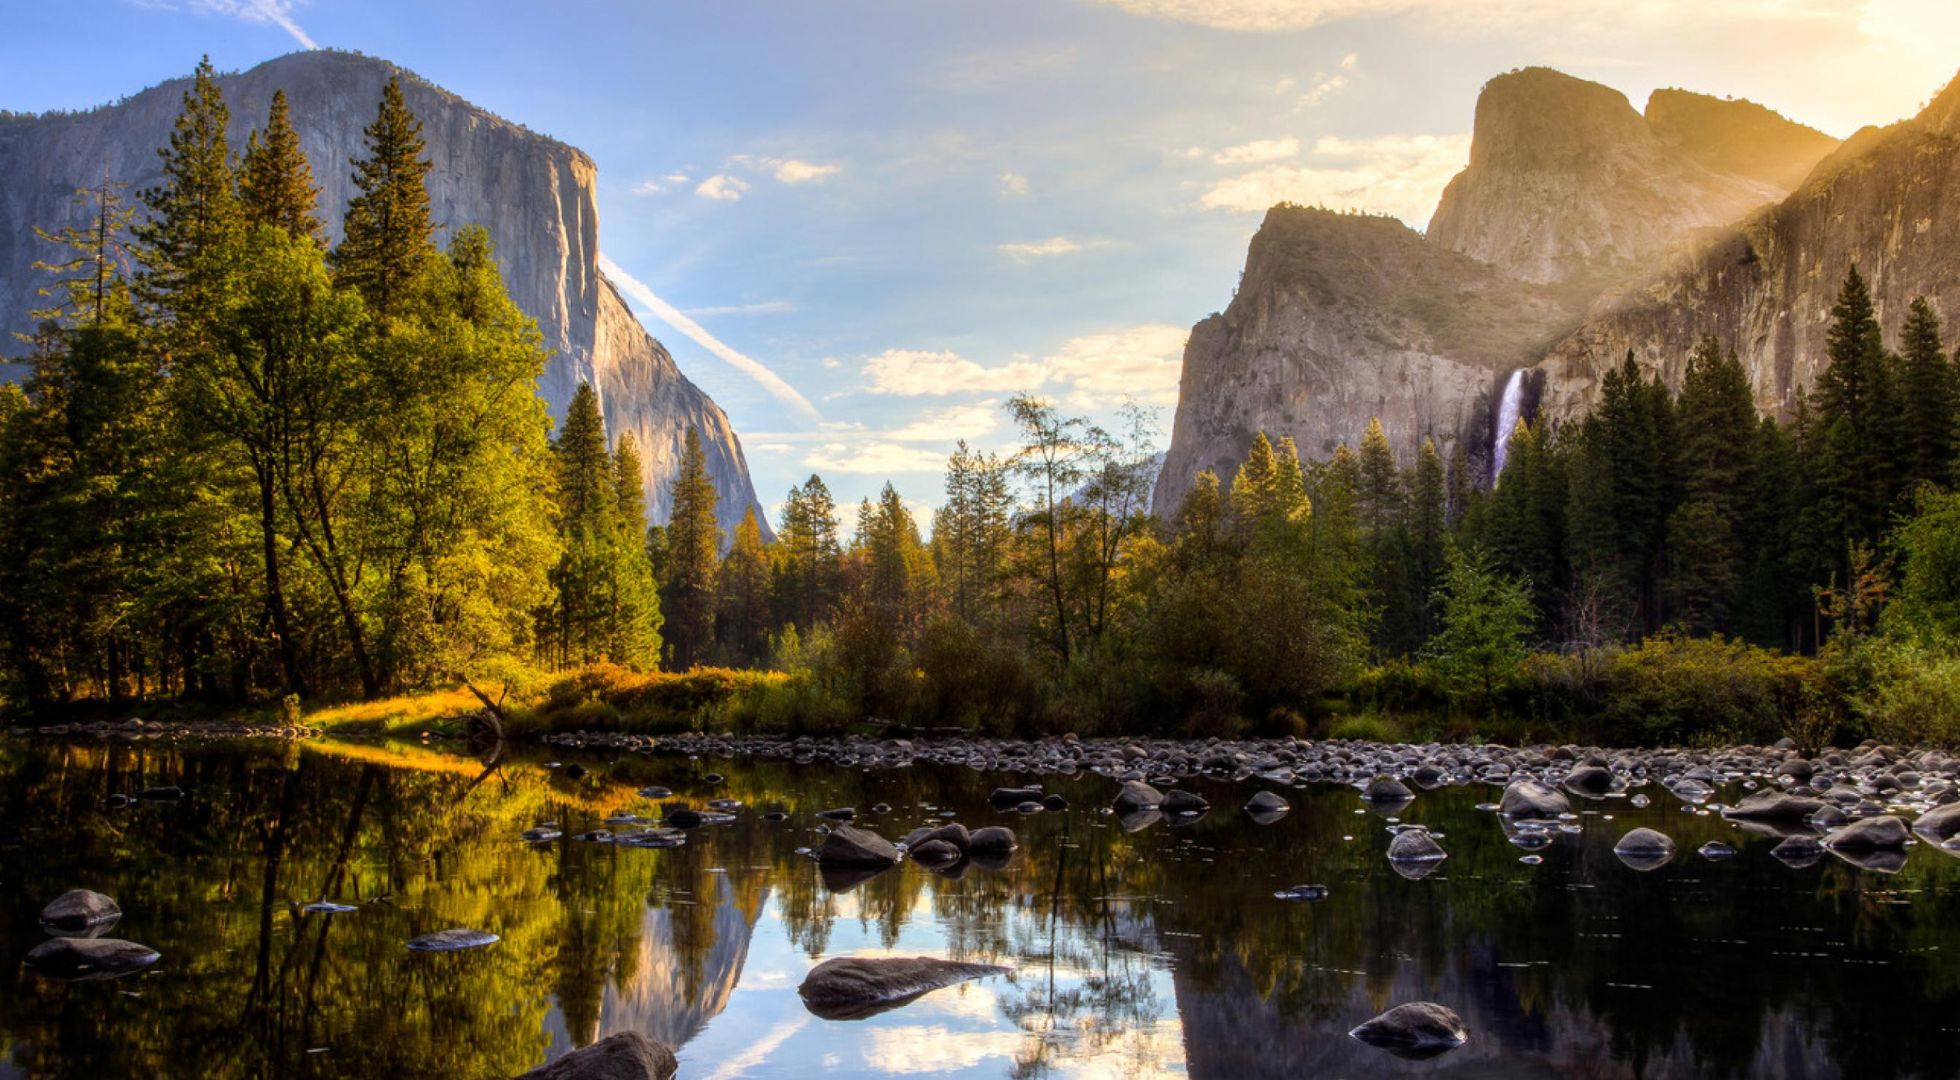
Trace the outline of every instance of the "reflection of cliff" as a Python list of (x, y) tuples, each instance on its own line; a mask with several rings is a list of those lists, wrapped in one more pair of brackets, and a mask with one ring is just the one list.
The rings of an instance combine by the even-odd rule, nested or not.
[(575, 1041), (566, 1030), (563, 1016), (553, 1011), (551, 1056), (620, 1031), (637, 1031), (674, 1048), (683, 1046), (724, 1009), (741, 975), (753, 930), (753, 916), (764, 904), (744, 905), (728, 876), (716, 874), (698, 904), (646, 909), (638, 935), (638, 955), (621, 966), (630, 973), (624, 981), (609, 981), (605, 989), (596, 1032), (579, 1033)]
[[(1620, 1027), (1642, 1025), (1626, 1015), (1608, 1020), (1560, 1002), (1528, 1002), (1489, 948), (1467, 948), (1430, 978), (1413, 960), (1401, 964), (1387, 993), (1378, 998), (1368, 990), (1371, 983), (1342, 972), (1322, 972), (1322, 978), (1352, 981), (1346, 1002), (1324, 1018), (1288, 1013), (1257, 988), (1247, 970), (1227, 956), (1200, 990), (1181, 962), (1174, 979), (1190, 1077), (1250, 1080), (1266, 1077), (1415, 1075), (1484, 1080), (1580, 1077), (1674, 1080), (1708, 1075), (1684, 1032), (1662, 1033), (1642, 1050), (1631, 1050)], [(1391, 1005), (1423, 999), (1445, 1002), (1460, 1013), (1472, 1035), (1466, 1046), (1426, 1062), (1407, 1062), (1349, 1039), (1346, 1030)], [(1733, 1075), (1764, 1080), (1842, 1075), (1822, 1044), (1806, 1033), (1807, 1024), (1786, 1006), (1768, 1016), (1759, 1028), (1752, 1058)], [(1659, 996), (1650, 1007), (1667, 1013), (1666, 987), (1624, 989), (1634, 1009), (1637, 995)]]

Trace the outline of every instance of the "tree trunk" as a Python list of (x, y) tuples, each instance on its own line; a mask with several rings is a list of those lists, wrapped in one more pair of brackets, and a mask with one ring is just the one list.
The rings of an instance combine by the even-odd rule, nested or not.
[(276, 508), (273, 478), (269, 463), (260, 463), (257, 467), (260, 494), (261, 526), (266, 589), (266, 601), (272, 620), (287, 692), (297, 694), (304, 692), (299, 667), (296, 644), (292, 634), (282, 587), (276, 527)]

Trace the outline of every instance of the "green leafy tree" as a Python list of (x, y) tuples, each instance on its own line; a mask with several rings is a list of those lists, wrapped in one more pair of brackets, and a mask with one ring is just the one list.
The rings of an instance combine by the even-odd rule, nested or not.
[(1488, 708), (1494, 707), (1498, 686), (1512, 674), (1527, 655), (1526, 641), (1539, 616), (1532, 603), (1530, 582), (1499, 571), (1486, 555), (1474, 548), (1452, 545), (1447, 554), (1447, 568), (1438, 598), (1442, 628), (1429, 645), (1429, 653), (1457, 699), (1474, 696)]

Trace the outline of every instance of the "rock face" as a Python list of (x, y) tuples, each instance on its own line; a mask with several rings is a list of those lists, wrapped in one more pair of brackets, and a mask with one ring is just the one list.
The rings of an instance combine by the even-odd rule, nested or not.
[(1477, 103), (1470, 163), (1447, 187), (1428, 228), (1429, 241), (1491, 264), (1522, 280), (1545, 283), (1607, 278), (1639, 269), (1697, 228), (1726, 225), (1750, 210), (1781, 196), (1836, 144), (1833, 140), (1748, 103), (1674, 92), (1657, 93), (1645, 118), (1616, 90), (1544, 68), (1529, 68), (1499, 76), (1487, 83)]
[(1826, 363), (1825, 344), (1829, 311), (1848, 268), (1855, 264), (1867, 278), (1888, 343), (1894, 342), (1912, 297), (1925, 294), (1947, 318), (1960, 311), (1960, 276), (1951, 254), (1960, 243), (1960, 220), (1951, 211), (1960, 199), (1960, 78), (1917, 116), (1888, 127), (1863, 129), (1821, 162), (1789, 197), (1708, 237), (1641, 284), (1601, 299), (1584, 325), (1556, 345), (1544, 362), (1548, 388), (1541, 407), (1560, 417), (1579, 414), (1595, 399), (1603, 372), (1631, 349), (1644, 369), (1678, 387), (1688, 353), (1701, 335), (1712, 334), (1738, 354), (1748, 371), (1759, 410), (1785, 416), (1799, 388), (1810, 388)]
[[(1624, 355), (1626, 334), (1599, 341), (1583, 363), (1536, 369), (1553, 348), (1582, 334), (1595, 301), (1609, 288), (1645, 279), (1698, 234), (1719, 230), (1782, 197), (1837, 143), (1751, 103), (1659, 90), (1642, 116), (1618, 91), (1545, 69), (1528, 69), (1492, 79), (1478, 100), (1469, 166), (1450, 183), (1424, 236), (1392, 219), (1283, 206), (1272, 208), (1252, 242), (1239, 289), (1227, 310), (1197, 323), (1187, 345), (1172, 440), (1152, 503), (1159, 515), (1172, 514), (1202, 469), (1229, 481), (1255, 432), (1292, 437), (1303, 457), (1325, 458), (1337, 445), (1357, 443), (1371, 417), (1378, 417), (1405, 466), (1426, 437), (1447, 457), (1461, 443), (1474, 476), (1487, 480), (1499, 398), (1512, 371), (1533, 369), (1520, 383), (1523, 415), (1570, 415), (1593, 400), (1599, 357)], [(1671, 341), (1665, 354), (1685, 358), (1687, 347)]]
[(518, 1080), (669, 1080), (678, 1071), (678, 1062), (670, 1049), (637, 1032), (628, 1031), (615, 1034), (523, 1074)]
[[(687, 430), (697, 428), (720, 499), (719, 516), (729, 534), (756, 501), (741, 447), (723, 411), (682, 374), (665, 348), (644, 330), (599, 266), (595, 163), (584, 152), (501, 119), (380, 59), (318, 49), (290, 55), (218, 79), (231, 115), (230, 139), (241, 151), (249, 131), (263, 125), (274, 90), (286, 90), (294, 123), (321, 190), (319, 211), (334, 236), (352, 187), (349, 159), (362, 154), (362, 136), (389, 76), (400, 74), (408, 106), (421, 121), (432, 169), (427, 180), (441, 244), (451, 228), (480, 223), (490, 230), (512, 297), (536, 321), (553, 356), (538, 387), (559, 418), (580, 381), (592, 382), (612, 436), (632, 430), (642, 450), (649, 515), (657, 522), (668, 517), (670, 487)], [(130, 196), (161, 179), (156, 148), (165, 143), (188, 80), (174, 80), (89, 112), (0, 119), (0, 351), (20, 351), (10, 333), (32, 329), (28, 311), (45, 303), (35, 292), (47, 276), (30, 265), (52, 254), (32, 231), (82, 223), (73, 191), (107, 176), (127, 182)]]

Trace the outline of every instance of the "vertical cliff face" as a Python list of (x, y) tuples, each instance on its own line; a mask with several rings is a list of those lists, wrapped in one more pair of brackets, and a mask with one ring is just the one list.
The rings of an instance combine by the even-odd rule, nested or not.
[(1228, 482), (1256, 432), (1292, 437), (1303, 455), (1323, 458), (1338, 444), (1355, 442), (1371, 417), (1380, 417), (1393, 445), (1406, 456), (1425, 438), (1434, 438), (1446, 456), (1462, 438), (1470, 458), (1481, 460), (1489, 445), (1491, 397), (1506, 373), (1577, 324), (1580, 310), (1555, 289), (1512, 280), (1484, 263), (1434, 246), (1394, 219), (1282, 206), (1271, 210), (1252, 242), (1240, 288), (1228, 309), (1197, 324), (1187, 344), (1171, 444), (1152, 501), (1160, 514), (1174, 511), (1198, 472), (1209, 469)]
[(1924, 294), (1950, 323), (1960, 309), (1960, 149), (1960, 78), (1917, 116), (1886, 128), (1863, 130), (1817, 166), (1791, 195), (1704, 241), (1641, 284), (1600, 300), (1585, 323), (1553, 349), (1544, 362), (1548, 388), (1544, 406), (1558, 416), (1580, 415), (1595, 399), (1603, 372), (1631, 350), (1644, 368), (1678, 386), (1685, 357), (1702, 335), (1712, 334), (1743, 358), (1761, 411), (1775, 415), (1788, 410), (1798, 389), (1812, 386), (1825, 364), (1829, 312), (1847, 269), (1855, 264), (1868, 279), (1889, 341), (1895, 340), (1911, 299)]
[[(729, 532), (756, 500), (740, 445), (721, 409), (681, 373), (666, 350), (639, 325), (597, 267), (596, 167), (584, 152), (503, 120), (384, 61), (349, 53), (314, 51), (286, 56), (219, 80), (231, 115), (231, 140), (241, 148), (249, 130), (263, 124), (274, 90), (286, 90), (294, 122), (321, 189), (320, 212), (334, 235), (352, 188), (350, 160), (364, 152), (362, 130), (372, 119), (384, 82), (400, 73), (408, 106), (422, 122), (431, 168), (428, 184), (435, 219), (444, 231), (470, 223), (488, 227), (514, 301), (536, 320), (553, 355), (538, 389), (560, 418), (579, 382), (590, 381), (600, 394), (610, 434), (632, 431), (647, 453), (645, 485), (651, 517), (664, 521), (681, 441), (689, 427), (698, 429), (721, 500), (720, 517)], [(0, 336), (31, 328), (27, 311), (42, 304), (35, 291), (46, 277), (30, 265), (49, 254), (33, 232), (79, 221), (73, 190), (106, 175), (127, 182), (132, 194), (161, 179), (156, 149), (166, 142), (186, 85), (181, 79), (85, 113), (0, 121)]]
[(1447, 187), (1428, 228), (1429, 240), (1532, 282), (1603, 281), (1637, 272), (1695, 229), (1728, 224), (1751, 209), (1777, 198), (1835, 144), (1831, 139), (1750, 104), (1676, 92), (1659, 93), (1644, 117), (1618, 91), (1543, 68), (1530, 68), (1497, 77), (1487, 84), (1477, 102), (1470, 164)]

